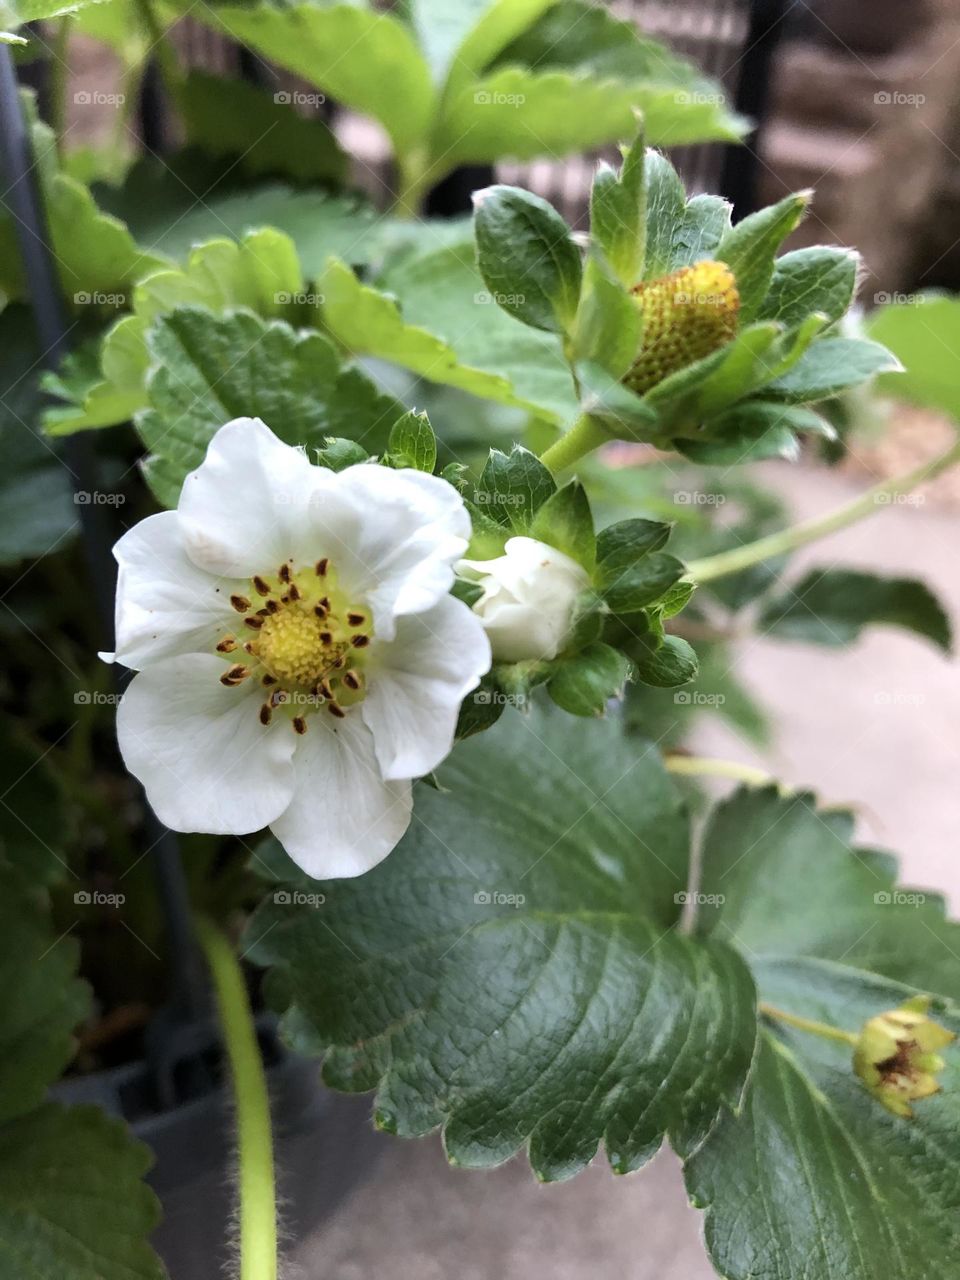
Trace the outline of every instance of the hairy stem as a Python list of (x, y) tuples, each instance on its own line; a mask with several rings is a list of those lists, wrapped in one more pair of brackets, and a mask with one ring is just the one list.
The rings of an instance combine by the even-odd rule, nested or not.
[(50, 73), (49, 112), (51, 126), (54, 132), (58, 152), (62, 156), (67, 113), (67, 92), (69, 76), (69, 44), (74, 15), (66, 14), (58, 20), (55, 43), (53, 48)]
[(791, 1014), (765, 1002), (760, 1002), (758, 1007), (760, 1012), (767, 1017), (784, 1023), (798, 1029), (823, 1038), (839, 1041), (856, 1046), (859, 1037), (854, 1033), (817, 1021)]
[(277, 1280), (277, 1210), (270, 1108), (267, 1084), (252, 1013), (240, 963), (228, 938), (212, 923), (201, 917), (196, 920), (196, 930), (213, 978), (224, 1041), (231, 1071), (237, 1118), (239, 1188), (240, 1280)]
[(855, 523), (873, 514), (898, 496), (906, 494), (960, 461), (960, 439), (954, 445), (936, 458), (919, 466), (900, 476), (884, 481), (868, 490), (858, 498), (836, 510), (731, 550), (688, 563), (688, 574), (699, 584), (734, 573), (796, 549)]
[(138, 13), (150, 40), (150, 48), (148, 52), (156, 57), (164, 87), (173, 104), (179, 107), (181, 99), (182, 79), (175, 50), (151, 0), (135, 0)]
[(759, 786), (766, 785), (773, 781), (771, 775), (764, 770), (735, 761), (717, 758), (702, 757), (677, 754), (666, 754), (664, 758), (664, 766), (668, 771), (678, 775), (705, 777), (718, 777), (742, 782), (748, 785)]
[(545, 451), (539, 460), (551, 471), (557, 473), (574, 465), (577, 461), (603, 444), (608, 442), (610, 437), (590, 415), (583, 414), (576, 421), (569, 431)]

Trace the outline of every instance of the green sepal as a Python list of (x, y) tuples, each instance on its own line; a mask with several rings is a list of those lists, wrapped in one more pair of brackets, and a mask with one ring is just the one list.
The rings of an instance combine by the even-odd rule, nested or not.
[(622, 696), (626, 684), (631, 675), (632, 665), (626, 655), (600, 641), (595, 641), (574, 656), (557, 660), (547, 685), (547, 690), (552, 700), (565, 711), (578, 716), (601, 716), (610, 700)]
[(390, 431), (388, 447), (390, 461), (393, 466), (400, 468), (410, 468), (430, 474), (434, 471), (437, 459), (437, 441), (426, 413), (411, 410), (396, 422)]
[(592, 573), (596, 563), (597, 544), (589, 501), (585, 489), (579, 481), (573, 480), (550, 496), (539, 508), (532, 519), (529, 529), (530, 536), (562, 552), (580, 564), (588, 573)]
[(537, 511), (556, 491), (556, 484), (550, 472), (532, 452), (516, 444), (508, 455), (493, 448), (475, 488), (474, 501), (496, 523), (509, 528), (515, 533), (526, 534)]
[(324, 445), (316, 454), (316, 461), (319, 466), (338, 472), (352, 466), (368, 461), (370, 456), (364, 448), (355, 441), (340, 437), (328, 437)]
[(619, 172), (604, 162), (599, 166), (592, 185), (590, 205), (591, 242), (601, 249), (619, 281), (628, 290), (642, 278), (646, 241), (646, 188), (644, 182), (645, 149), (642, 128), (633, 143), (624, 150), (622, 163)]
[(722, 238), (716, 248), (716, 258), (725, 263), (735, 275), (739, 294), (741, 323), (747, 325), (759, 315), (774, 274), (776, 252), (782, 242), (797, 226), (806, 212), (812, 193), (807, 190), (787, 196), (777, 203), (749, 215), (731, 228)]

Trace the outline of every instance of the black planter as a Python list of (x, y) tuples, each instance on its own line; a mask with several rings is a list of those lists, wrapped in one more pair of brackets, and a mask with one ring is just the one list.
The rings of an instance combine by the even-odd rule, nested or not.
[[(156, 1076), (143, 1061), (90, 1075), (65, 1079), (52, 1092), (63, 1103), (94, 1103), (127, 1120), (133, 1132), (153, 1150), (156, 1161), (147, 1178), (163, 1204), (164, 1218), (151, 1240), (174, 1280), (209, 1280), (220, 1275), (230, 1255), (229, 1238), (234, 1205), (232, 1102), (228, 1088), (222, 1087), (168, 1109), (156, 1109)], [(268, 1075), (273, 1115), (279, 1199), (284, 1239), (297, 1242), (314, 1229), (370, 1170), (385, 1140), (371, 1127), (369, 1098), (335, 1094), (320, 1085), (318, 1061), (291, 1054), (273, 1044)]]

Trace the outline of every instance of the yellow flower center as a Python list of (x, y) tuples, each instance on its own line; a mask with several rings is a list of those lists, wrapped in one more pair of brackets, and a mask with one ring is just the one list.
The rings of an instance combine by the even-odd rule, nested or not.
[(643, 316), (643, 330), (640, 349), (635, 362), (623, 380), (634, 392), (642, 395), (671, 374), (703, 358), (732, 340), (737, 330), (740, 301), (734, 275), (724, 262), (706, 260), (654, 280), (642, 282), (632, 290), (635, 302)]
[(338, 585), (336, 574), (327, 558), (306, 569), (295, 570), (287, 561), (274, 573), (253, 576), (250, 593), (231, 595), (231, 605), (243, 618), (246, 640), (228, 634), (216, 646), (219, 654), (244, 654), (244, 661), (234, 661), (219, 678), (226, 687), (235, 687), (254, 677), (263, 686), (265, 700), (259, 713), (262, 724), (269, 724), (275, 710), (282, 709), (298, 734), (306, 732), (306, 713), (322, 706), (335, 717), (342, 718), (346, 709), (364, 699), (364, 670), (373, 633), (370, 609), (352, 602)]

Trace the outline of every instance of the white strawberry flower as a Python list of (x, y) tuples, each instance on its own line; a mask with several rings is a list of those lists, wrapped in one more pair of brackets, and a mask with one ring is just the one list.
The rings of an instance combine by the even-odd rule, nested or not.
[(418, 472), (362, 463), (337, 473), (311, 464), (304, 452), (281, 442), (260, 420), (241, 418), (224, 425), (211, 441), (205, 460), (185, 481), (177, 510), (147, 517), (117, 542), (116, 653), (102, 656), (138, 670), (119, 704), (117, 727), (121, 752), (161, 821), (176, 831), (240, 835), (269, 826), (295, 862), (315, 878), (358, 876), (385, 858), (411, 821), (411, 781), (433, 769), (451, 750), (460, 703), (491, 665), (490, 645), (469, 607), (448, 594), (470, 535), (470, 521), (458, 492), (444, 480)]
[(494, 657), (500, 661), (551, 660), (559, 654), (569, 639), (573, 625), (578, 597), (590, 584), (590, 577), (582, 566), (559, 550), (531, 537), (515, 536), (506, 541), (503, 556), (490, 560), (461, 560), (457, 572), (482, 587), (482, 593), (473, 606), (491, 641)]

